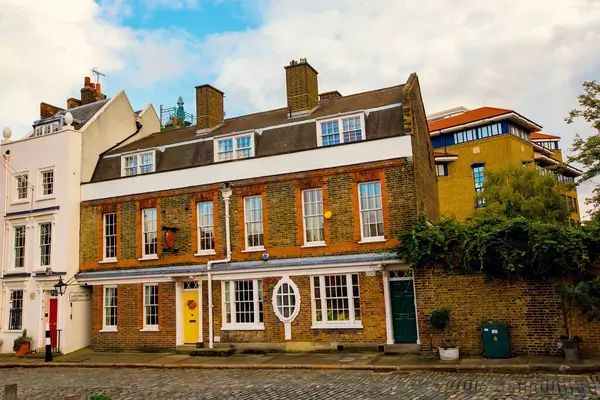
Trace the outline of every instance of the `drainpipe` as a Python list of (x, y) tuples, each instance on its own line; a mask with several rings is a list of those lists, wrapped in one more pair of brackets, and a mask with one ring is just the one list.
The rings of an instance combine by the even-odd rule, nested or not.
[(208, 290), (209, 327), (209, 348), (212, 349), (214, 345), (213, 324), (213, 306), (212, 283), (212, 276), (211, 272), (212, 266), (216, 264), (227, 263), (231, 261), (231, 251), (230, 228), (230, 215), (229, 210), (230, 198), (232, 190), (227, 182), (221, 191), (225, 207), (225, 217), (226, 239), (226, 259), (212, 260), (208, 261), (207, 266)]

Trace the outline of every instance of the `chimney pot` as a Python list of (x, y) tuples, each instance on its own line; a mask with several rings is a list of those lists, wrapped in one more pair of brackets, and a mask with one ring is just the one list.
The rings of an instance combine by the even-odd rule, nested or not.
[(95, 85), (96, 91), (97, 93), (101, 93), (101, 85), (102, 84), (98, 83)]
[(91, 80), (90, 77), (84, 77), (84, 87), (90, 87)]
[(200, 129), (211, 129), (223, 123), (224, 119), (224, 93), (218, 89), (205, 83), (204, 85), (196, 86), (196, 109), (197, 127)]
[(306, 60), (306, 58), (301, 58), (299, 63), (294, 60), (289, 65), (285, 67), (286, 73), (286, 81), (287, 103), (290, 114), (308, 112), (317, 106), (319, 101), (317, 72)]

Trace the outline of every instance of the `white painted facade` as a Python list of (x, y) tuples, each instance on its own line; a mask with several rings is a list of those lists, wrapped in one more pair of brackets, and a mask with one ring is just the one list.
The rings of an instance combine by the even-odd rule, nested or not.
[[(90, 345), (91, 338), (92, 308), (91, 296), (81, 295), (89, 290), (71, 278), (79, 271), (79, 245), (81, 182), (90, 181), (99, 154), (132, 135), (136, 130), (136, 117), (124, 92), (120, 92), (103, 106), (89, 122), (78, 130), (69, 127), (57, 132), (16, 141), (4, 140), (0, 148), (0, 206), (2, 210), (0, 228), (0, 353), (12, 353), (13, 340), (25, 330), (33, 338), (32, 349), (42, 349), (45, 345), (45, 327), (50, 318), (50, 304), (56, 302), (56, 328), (60, 333), (59, 349), (65, 354)], [(152, 106), (147, 106), (138, 117), (144, 126), (130, 141), (138, 139), (161, 128), (159, 120)], [(22, 290), (21, 323), (11, 325), (11, 294)], [(17, 177), (26, 173), (29, 182), (26, 199), (17, 199)], [(66, 282), (71, 280), (64, 296), (57, 296), (53, 288), (60, 276)], [(48, 226), (51, 226), (49, 260), (43, 256), (41, 248)], [(46, 171), (52, 171), (52, 194), (45, 195), (42, 174)], [(24, 229), (24, 242), (17, 246), (16, 235), (22, 236), (15, 228)], [(17, 260), (17, 248), (23, 248), (23, 262)]]

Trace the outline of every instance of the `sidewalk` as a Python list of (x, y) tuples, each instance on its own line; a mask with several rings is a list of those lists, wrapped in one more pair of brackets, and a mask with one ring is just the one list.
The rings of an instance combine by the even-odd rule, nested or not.
[(117, 353), (95, 352), (89, 349), (84, 349), (74, 353), (55, 357), (53, 362), (45, 363), (43, 357), (34, 357), (18, 358), (13, 355), (0, 355), (0, 368), (26, 367), (71, 367), (174, 368), (217, 369), (339, 369), (385, 371), (428, 371), (451, 372), (514, 373), (555, 373), (586, 374), (600, 372), (600, 359), (591, 359), (576, 363), (566, 363), (562, 357), (518, 357), (507, 359), (464, 358), (456, 362), (442, 362), (434, 358), (426, 358), (414, 355), (384, 355), (380, 353), (291, 354), (289, 353), (260, 355), (238, 354), (227, 357), (207, 356), (191, 356), (187, 354), (159, 353)]

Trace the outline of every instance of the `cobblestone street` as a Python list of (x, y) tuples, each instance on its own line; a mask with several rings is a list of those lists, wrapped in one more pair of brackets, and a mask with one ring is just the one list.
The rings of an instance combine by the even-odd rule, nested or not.
[(17, 383), (19, 388), (19, 399), (61, 399), (67, 395), (77, 395), (79, 399), (88, 399), (91, 394), (101, 393), (111, 396), (112, 400), (139, 399), (350, 399), (582, 399), (594, 399), (600, 389), (600, 375), (517, 375), (411, 372), (330, 371), (290, 370), (222, 370), (91, 368), (51, 368), (29, 369), (13, 368), (0, 370), (0, 395), (6, 384)]

